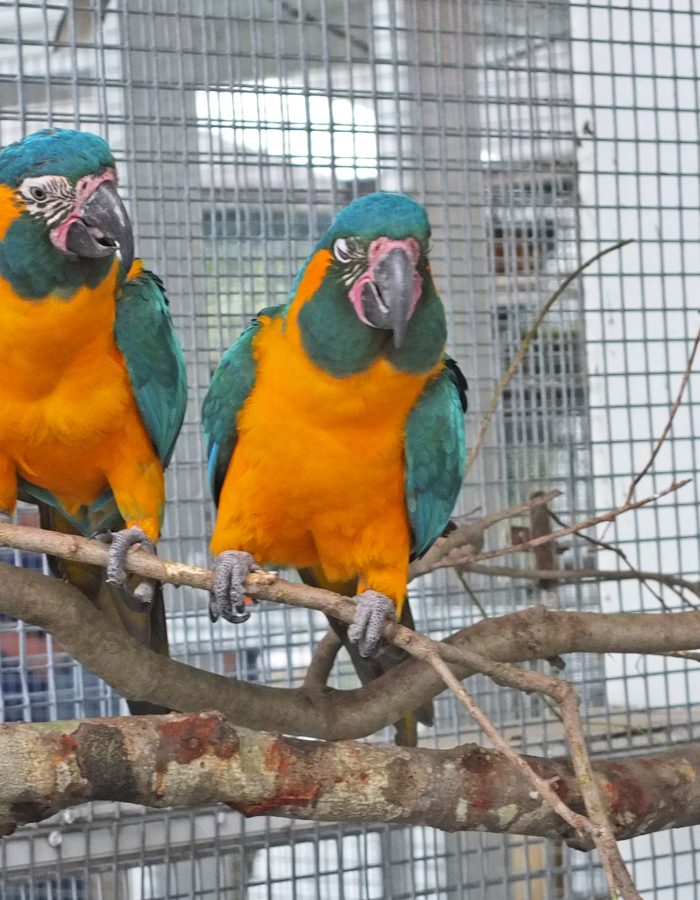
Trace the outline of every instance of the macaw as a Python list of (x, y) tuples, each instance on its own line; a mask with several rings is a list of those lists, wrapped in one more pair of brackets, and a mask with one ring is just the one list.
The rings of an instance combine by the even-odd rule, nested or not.
[[(263, 310), (226, 353), (214, 375), (203, 408), (210, 483), (219, 510), (210, 546), (215, 558), (211, 616), (239, 623), (248, 617), (244, 594), (245, 576), (263, 563), (298, 567), (305, 580), (355, 597), (356, 619), (347, 632), (357, 670), (364, 683), (405, 657), (388, 647), (374, 658), (387, 618), (413, 624), (406, 600), (409, 559), (425, 553), (447, 526), (462, 483), (465, 462), (464, 415), (467, 383), (454, 362), (445, 356), (446, 321), (428, 262), (430, 228), (425, 209), (404, 194), (374, 193), (355, 200), (337, 216), (300, 271), (287, 304)], [(415, 742), (415, 723), (398, 737)]]
[[(19, 498), (39, 505), (43, 527), (90, 536), (100, 532), (112, 537), (107, 583), (100, 569), (50, 560), (54, 573), (75, 583), (111, 618), (144, 644), (168, 653), (161, 588), (126, 577), (122, 561), (133, 543), (152, 549), (159, 536), (164, 508), (164, 474), (183, 420), (187, 390), (183, 355), (174, 333), (163, 283), (133, 258), (133, 235), (128, 215), (118, 193), (115, 163), (107, 142), (92, 133), (50, 128), (33, 134), (0, 151), (0, 356), (5, 364), (0, 393), (0, 514), (11, 515)], [(135, 702), (133, 711), (147, 711), (148, 705)]]

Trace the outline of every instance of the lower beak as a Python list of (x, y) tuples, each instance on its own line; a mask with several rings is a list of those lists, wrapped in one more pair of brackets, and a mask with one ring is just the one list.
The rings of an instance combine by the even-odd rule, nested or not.
[(114, 185), (106, 180), (90, 195), (83, 205), (80, 218), (71, 225), (66, 238), (66, 249), (80, 258), (96, 259), (110, 256), (119, 250), (125, 271), (129, 272), (134, 258), (134, 244), (132, 227), (124, 205)]
[(393, 331), (393, 343), (397, 349), (401, 347), (404, 341), (409, 321), (414, 309), (415, 283), (415, 266), (408, 253), (403, 248), (395, 247), (374, 266), (374, 280), (366, 285), (363, 297), (363, 310), (368, 322), (375, 327)]

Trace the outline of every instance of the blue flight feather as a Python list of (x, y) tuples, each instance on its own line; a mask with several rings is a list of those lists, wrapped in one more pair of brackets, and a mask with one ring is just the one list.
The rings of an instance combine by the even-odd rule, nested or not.
[(237, 442), (237, 417), (252, 389), (255, 381), (255, 365), (252, 343), (260, 328), (259, 316), (277, 317), (286, 307), (281, 305), (262, 310), (224, 355), (212, 379), (202, 410), (203, 425), (207, 442), (208, 474), (210, 487), (214, 500), (218, 503), (221, 490)]
[(138, 409), (164, 469), (168, 465), (184, 418), (187, 400), (187, 380), (184, 357), (174, 332), (166, 295), (162, 281), (153, 273), (145, 271), (140, 275), (126, 282), (116, 305), (116, 317), (114, 331), (116, 342), (125, 359)]
[(427, 385), (408, 417), (405, 434), (405, 484), (407, 508), (412, 535), (412, 557), (423, 555), (442, 533), (447, 525), (462, 484), (466, 457), (464, 418), (466, 406), (466, 381), (453, 360), (446, 358), (446, 364), (437, 377)]

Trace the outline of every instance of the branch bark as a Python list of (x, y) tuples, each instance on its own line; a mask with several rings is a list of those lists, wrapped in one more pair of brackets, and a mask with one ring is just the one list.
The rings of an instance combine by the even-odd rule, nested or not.
[[(10, 834), (20, 824), (41, 820), (69, 806), (91, 800), (116, 800), (156, 807), (192, 807), (221, 802), (247, 816), (268, 814), (319, 821), (386, 822), (429, 825), (448, 831), (480, 830), (561, 839), (582, 850), (575, 832), (535, 793), (508, 759), (496, 752), (470, 744), (449, 750), (407, 749), (347, 742), (324, 743), (257, 733), (233, 725), (218, 713), (207, 712), (194, 715), (146, 716), (44, 724), (7, 725), (0, 729), (0, 834)], [(700, 822), (700, 747), (688, 746), (665, 753), (594, 762), (595, 778), (617, 839)], [(568, 760), (525, 757), (528, 763), (572, 809), (584, 809), (579, 785)]]
[[(239, 726), (333, 740), (363, 737), (391, 724), (444, 689), (442, 679), (421, 661), (408, 660), (365, 687), (349, 690), (268, 687), (200, 670), (150, 652), (111, 624), (78, 590), (53, 578), (0, 563), (0, 611), (49, 631), (63, 648), (128, 699), (139, 699), (191, 713), (214, 706)], [(656, 653), (700, 649), (700, 612), (613, 614), (558, 611), (539, 606), (500, 617), (483, 620), (448, 637), (445, 643), (502, 662), (521, 662), (578, 652)], [(257, 598), (330, 611), (344, 622), (351, 622), (354, 610), (352, 601), (329, 592), (276, 579), (272, 584), (249, 583), (248, 591)], [(164, 563), (138, 550), (129, 554), (129, 565), (140, 571)], [(460, 679), (473, 673), (468, 667), (453, 666), (453, 670)]]

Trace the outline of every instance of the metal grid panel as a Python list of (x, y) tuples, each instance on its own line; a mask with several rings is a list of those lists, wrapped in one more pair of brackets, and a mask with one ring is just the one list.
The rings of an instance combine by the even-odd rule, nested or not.
[[(539, 489), (560, 488), (559, 514), (570, 520), (619, 501), (661, 427), (685, 362), (698, 288), (698, 13), (680, 0), (639, 0), (633, 4), (538, 0), (128, 0), (0, 0), (0, 146), (49, 123), (98, 130), (113, 146), (137, 231), (139, 253), (166, 281), (190, 370), (191, 405), (169, 477), (170, 498), (162, 553), (204, 564), (213, 515), (206, 489), (198, 410), (217, 358), (258, 308), (284, 299), (300, 262), (337, 207), (373, 188), (407, 190), (427, 205), (434, 231), (433, 267), (448, 311), (452, 351), (470, 382), (469, 432), (473, 435), (498, 377), (541, 301), (580, 260), (620, 237), (637, 237), (638, 244), (607, 260), (562, 298), (530, 350), (465, 488), (460, 511), (496, 508)], [(246, 821), (230, 811), (160, 812), (96, 803), (19, 832), (2, 846), (2, 897), (13, 898), (371, 898), (589, 898), (606, 893), (600, 872), (587, 856), (539, 841), (481, 835), (447, 835), (427, 829), (317, 827), (274, 819)], [(693, 664), (657, 658), (567, 659), (568, 674), (581, 684), (594, 752), (663, 745), (692, 736)], [(278, 684), (296, 684), (325, 625), (304, 611), (263, 608), (244, 628), (208, 622), (202, 596), (184, 589), (167, 593), (175, 655), (195, 665)], [(34, 629), (6, 620), (0, 624), (2, 715), (6, 721), (114, 714), (119, 698)], [(611, 533), (635, 562), (698, 577), (698, 498), (691, 486), (661, 506), (623, 519)], [(695, 897), (694, 829), (630, 841), (625, 850), (641, 889), (658, 898)], [(657, 603), (631, 584), (541, 591), (521, 582), (472, 579), (470, 586), (493, 613), (538, 600), (580, 608), (641, 609)], [(559, 724), (537, 698), (522, 698), (474, 678), (478, 699), (517, 745), (530, 752), (562, 752)], [(457, 580), (443, 571), (413, 589), (419, 626), (439, 637), (480, 616)], [(697, 470), (698, 434), (692, 379), (689, 399), (655, 468), (657, 486)], [(421, 731), (424, 744), (444, 745), (479, 736), (448, 697), (441, 697), (435, 729)], [(618, 558), (567, 545), (561, 565), (616, 567)], [(334, 675), (337, 685), (354, 683), (345, 661)], [(41, 564), (16, 553), (17, 564)]]

